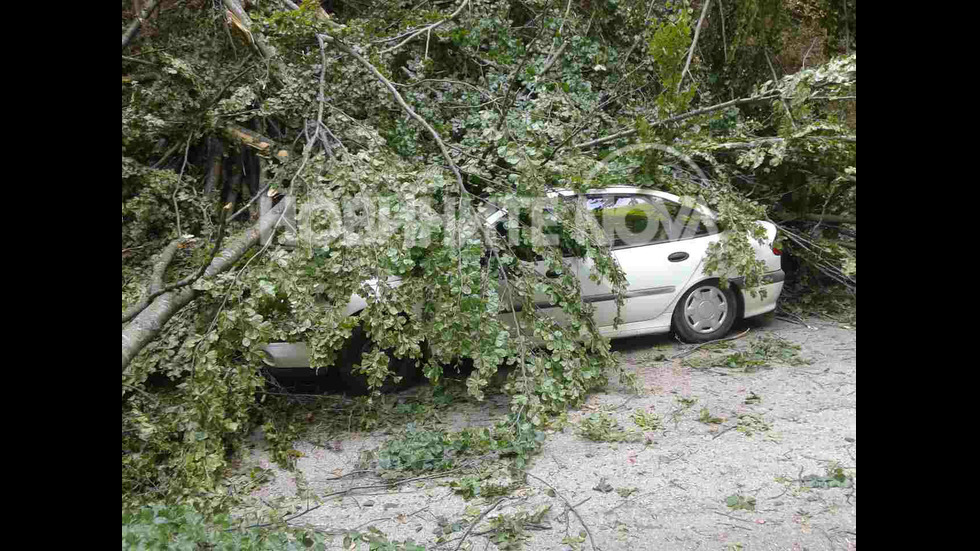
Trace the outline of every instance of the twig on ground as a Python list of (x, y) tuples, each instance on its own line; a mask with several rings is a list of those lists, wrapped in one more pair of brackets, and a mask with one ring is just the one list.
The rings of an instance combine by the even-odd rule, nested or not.
[(751, 329), (750, 327), (743, 332), (735, 336), (723, 339), (720, 339), (702, 343), (686, 351), (680, 353), (671, 357), (670, 360), (681, 358), (691, 354), (695, 351), (706, 345), (738, 339), (746, 335)]
[(469, 527), (463, 535), (457, 544), (454, 551), (458, 551), (460, 547), (474, 527), (489, 513), (504, 501), (512, 498), (507, 497), (503, 497), (496, 502), (482, 513), (477, 518)]
[(734, 429), (739, 425), (736, 424), (729, 427), (715, 435), (712, 439), (713, 440)]
[[(583, 504), (588, 501), (593, 497), (589, 496), (584, 499), (578, 503), (573, 506), (577, 507)], [(566, 516), (570, 509), (566, 503), (566, 508), (564, 512), (556, 518), (559, 518), (563, 516)]]
[(558, 497), (562, 499), (579, 520), (585, 529), (589, 538), (593, 551), (596, 550), (594, 539), (588, 526), (577, 510), (555, 487), (545, 480), (537, 476), (532, 474), (525, 470), (524, 474), (533, 478), (545, 484), (553, 490)]
[(753, 524), (752, 521), (745, 520), (723, 512), (717, 511), (712, 511), (715, 513), (738, 521), (743, 522), (750, 524)]

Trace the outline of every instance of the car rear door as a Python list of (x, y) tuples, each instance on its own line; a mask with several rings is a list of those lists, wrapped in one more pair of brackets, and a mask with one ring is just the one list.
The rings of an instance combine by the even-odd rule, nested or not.
[[(674, 202), (657, 196), (642, 194), (598, 193), (584, 196), (585, 206), (597, 219), (612, 247), (614, 256), (626, 275), (628, 284), (625, 303), (621, 313), (622, 323), (642, 322), (656, 318), (668, 309), (698, 269), (711, 237), (699, 220), (699, 213)], [(604, 280), (596, 284), (588, 278), (592, 260), (578, 260), (579, 279), (582, 285), (583, 300), (593, 303), (596, 309), (594, 316), (599, 327), (612, 326), (616, 315), (615, 296), (610, 285)]]

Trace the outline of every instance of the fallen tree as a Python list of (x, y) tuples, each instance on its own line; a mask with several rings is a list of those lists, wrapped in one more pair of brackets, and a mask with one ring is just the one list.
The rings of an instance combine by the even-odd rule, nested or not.
[[(153, 32), (123, 40), (123, 399), (125, 488), (135, 496), (180, 500), (209, 495), (230, 447), (255, 423), (263, 343), (307, 341), (313, 368), (332, 368), (357, 324), (371, 338), (360, 368), (377, 387), (389, 376), (390, 357), (421, 360), (429, 380), (438, 381), (446, 363), (465, 358), (476, 366), (466, 385), (479, 398), (500, 364), (511, 365), (512, 426), (529, 441), (548, 416), (580, 401), (618, 366), (582, 302), (576, 277), (547, 278), (517, 259), (533, 253), (557, 274), (567, 262), (556, 248), (532, 241), (518, 246), (478, 223), (478, 214), (562, 187), (580, 190), (629, 183), (703, 198), (735, 231), (770, 213), (787, 227), (787, 247), (813, 251), (813, 270), (844, 286), (854, 286), (853, 236), (839, 241), (831, 224), (855, 219), (856, 128), (846, 120), (854, 102), (826, 98), (856, 98), (856, 55), (837, 57), (779, 77), (767, 61), (767, 47), (779, 52), (772, 29), (756, 27), (755, 19), (780, 23), (779, 12), (750, 17), (725, 2), (720, 11), (739, 32), (739, 41), (725, 39), (704, 5), (696, 24), (685, 9), (636, 0), (598, 11), (538, 0), (491, 3), (464, 0), (426, 12), (409, 5), (368, 2), (328, 15), (315, 3), (225, 1), (158, 11)], [(596, 228), (559, 204), (560, 237), (619, 292), (625, 281)], [(534, 308), (536, 293), (550, 294), (570, 321), (571, 332)], [(734, 245), (726, 258), (752, 282), (760, 270)], [(353, 292), (370, 299), (356, 321), (343, 314)], [(522, 331), (512, 334), (497, 317), (502, 308), (512, 313)], [(289, 246), (272, 236), (288, 222)], [(337, 227), (338, 211), (358, 224)], [(727, 84), (713, 80), (720, 73), (735, 75)], [(397, 289), (384, 285), (389, 277), (402, 278)], [(420, 304), (426, 316), (404, 316)]]

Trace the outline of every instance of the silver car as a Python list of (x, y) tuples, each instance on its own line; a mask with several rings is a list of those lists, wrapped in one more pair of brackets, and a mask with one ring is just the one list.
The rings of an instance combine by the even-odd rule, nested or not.
[[(762, 244), (750, 237), (757, 259), (764, 263), (767, 271), (761, 287), (746, 289), (741, 278), (733, 277), (723, 290), (717, 276), (705, 272), (704, 260), (710, 244), (721, 240), (726, 231), (718, 228), (715, 215), (711, 210), (668, 193), (633, 187), (615, 187), (589, 191), (583, 195), (561, 190), (551, 195), (569, 201), (578, 201), (595, 216), (609, 241), (613, 255), (626, 276), (628, 284), (618, 326), (613, 324), (617, 314), (616, 295), (605, 281), (597, 283), (589, 278), (592, 261), (566, 254), (566, 268), (577, 273), (584, 301), (594, 306), (594, 318), (601, 334), (610, 338), (628, 337), (673, 331), (686, 342), (705, 342), (723, 337), (736, 320), (760, 315), (774, 310), (784, 282), (779, 250), (774, 247), (776, 227), (768, 221), (758, 221), (767, 234)], [(272, 343), (266, 347), (267, 362), (274, 375), (310, 375), (306, 343)], [(352, 390), (367, 390), (364, 381), (350, 373), (350, 366), (360, 361), (360, 353), (370, 344), (362, 331), (356, 329), (335, 373)], [(487, 217), (487, 223), (503, 235), (507, 231), (506, 210), (498, 210)], [(541, 294), (534, 305), (544, 313), (562, 319), (562, 311)], [(364, 298), (354, 294), (348, 304), (347, 315), (356, 315), (368, 305)], [(393, 362), (393, 371), (411, 379), (412, 362)], [(537, 260), (537, 270), (551, 278), (559, 275), (547, 272), (544, 261)], [(503, 322), (513, 323), (505, 300)], [(535, 262), (533, 255), (521, 260)]]

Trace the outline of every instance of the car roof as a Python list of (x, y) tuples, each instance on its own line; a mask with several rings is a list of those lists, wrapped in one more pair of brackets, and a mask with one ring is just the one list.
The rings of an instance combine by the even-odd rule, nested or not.
[[(579, 195), (612, 195), (625, 194), (644, 195), (658, 197), (672, 202), (680, 203), (682, 198), (671, 193), (645, 188), (626, 186), (613, 186), (613, 187), (590, 189), (584, 193), (566, 189), (556, 189), (546, 195), (549, 197), (573, 197)], [(702, 214), (716, 219), (716, 214), (702, 204), (697, 204), (693, 207)], [(486, 220), (488, 224), (496, 223), (506, 212), (505, 210), (498, 210)]]

